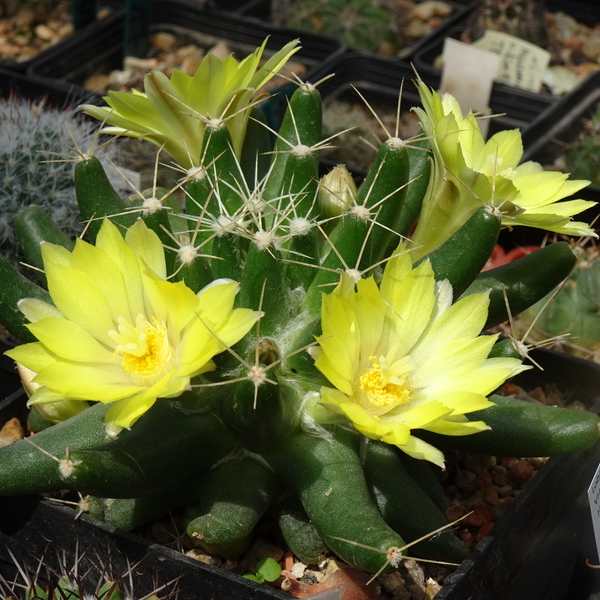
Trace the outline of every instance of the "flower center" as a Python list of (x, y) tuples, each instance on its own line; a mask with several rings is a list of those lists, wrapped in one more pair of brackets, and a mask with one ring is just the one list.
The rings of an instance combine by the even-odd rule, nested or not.
[(372, 362), (372, 367), (366, 370), (360, 378), (360, 386), (366, 397), (374, 407), (380, 407), (384, 408), (406, 403), (410, 401), (414, 390), (406, 383), (408, 366), (404, 361), (399, 361), (389, 367), (385, 358), (372, 356), (368, 359)]
[(114, 330), (109, 332), (110, 337), (116, 342), (115, 355), (122, 354), (122, 366), (138, 385), (145, 386), (150, 386), (157, 382), (169, 371), (174, 367), (175, 359), (174, 350), (169, 342), (166, 326), (162, 320), (152, 317), (151, 322), (145, 319), (143, 315), (139, 313), (134, 327), (121, 316), (118, 322), (118, 331)]

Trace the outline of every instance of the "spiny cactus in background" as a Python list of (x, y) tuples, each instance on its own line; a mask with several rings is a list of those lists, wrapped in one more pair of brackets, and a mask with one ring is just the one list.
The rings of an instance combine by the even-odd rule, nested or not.
[(580, 250), (576, 266), (562, 287), (558, 288), (520, 315), (518, 321), (518, 333), (522, 335), (527, 330), (532, 329), (528, 337), (533, 340), (543, 340), (549, 337), (567, 336), (557, 340), (557, 346), (569, 353), (600, 363), (600, 250), (595, 244)]
[(544, 3), (539, 0), (482, 0), (469, 19), (465, 33), (466, 38), (470, 41), (476, 41), (489, 29), (506, 33), (530, 42), (543, 48), (548, 45), (548, 26)]
[[(108, 96), (126, 112), (128, 133), (142, 137), (152, 125), (154, 140), (170, 140), (169, 153), (181, 156), (186, 209), (171, 202), (168, 191), (150, 190), (134, 206), (118, 197), (95, 156), (81, 155), (74, 166), (77, 198), (92, 244), (78, 239), (73, 250), (44, 241), (39, 262), (48, 279), (48, 291), (20, 278), (0, 259), (0, 322), (24, 342), (6, 354), (35, 373), (29, 405), (64, 405), (65, 400), (92, 403), (80, 412), (0, 451), (0, 495), (10, 496), (70, 489), (89, 496), (88, 511), (127, 530), (182, 505), (188, 539), (227, 558), (244, 552), (263, 513), (276, 505), (286, 540), (298, 555), (317, 561), (326, 547), (355, 567), (376, 573), (398, 565), (405, 555), (405, 540), (415, 541), (448, 526), (429, 463), (444, 467), (443, 450), (470, 443), (472, 451), (513, 456), (542, 456), (577, 451), (599, 440), (598, 416), (585, 412), (530, 405), (489, 394), (508, 378), (525, 370), (519, 350), (480, 332), (507, 319), (506, 296), (515, 314), (545, 295), (569, 273), (576, 259), (568, 243), (557, 243), (502, 268), (479, 274), (495, 247), (502, 222), (592, 231), (569, 218), (588, 207), (585, 202), (554, 203), (585, 184), (530, 164), (517, 168), (522, 151), (519, 131), (497, 134), (486, 144), (474, 116), (464, 117), (452, 96), (442, 99), (419, 80), (424, 109), (417, 112), (427, 135), (408, 141), (388, 132), (365, 179), (357, 190), (341, 166), (319, 180), (319, 151), (332, 140), (322, 141), (322, 100), (316, 84), (302, 83), (291, 97), (273, 148), (250, 93), (241, 98), (234, 85), (263, 78), (256, 61), (243, 66), (211, 57), (199, 78), (207, 98), (193, 94), (178, 74), (172, 76), (183, 95), (171, 104), (173, 82), (154, 73), (147, 77), (148, 95)], [(418, 555), (460, 562), (467, 548), (447, 531), (414, 546)], [(238, 110), (254, 116), (238, 130), (240, 144), (233, 145), (227, 97), (240, 99)], [(203, 126), (195, 136), (185, 125), (173, 129), (188, 95), (204, 112), (186, 112), (184, 122), (200, 118)], [(428, 249), (410, 247), (406, 238), (417, 218)], [(106, 109), (100, 113), (110, 126), (124, 127), (124, 115)], [(452, 231), (425, 235), (429, 227), (448, 227), (448, 202), (456, 213)], [(469, 179), (470, 195), (446, 172)], [(275, 61), (285, 61), (295, 50), (292, 42)], [(218, 74), (239, 74), (224, 85)], [(282, 508), (287, 496), (298, 502)]]
[(591, 118), (591, 119), (585, 122), (584, 128), (575, 141), (570, 144), (565, 152), (566, 170), (572, 173), (574, 177), (591, 180), (592, 185), (600, 186), (600, 107)]
[[(15, 235), (14, 225), (16, 215), (23, 209), (34, 204), (45, 210), (54, 222), (59, 223), (66, 234), (73, 237), (81, 233), (83, 227), (73, 187), (73, 163), (62, 158), (74, 144), (85, 150), (92, 144), (97, 127), (81, 115), (70, 110), (64, 111), (51, 107), (43, 101), (31, 101), (25, 98), (13, 97), (0, 100), (0, 252), (16, 264), (22, 258)], [(109, 157), (115, 158), (118, 150), (118, 145), (109, 145), (105, 150)], [(108, 167), (108, 161), (101, 157), (104, 164)]]
[[(9, 549), (14, 565), (20, 577), (10, 581), (0, 575), (0, 593), (5, 600), (137, 600), (141, 597), (134, 592), (131, 576), (133, 569), (140, 565), (135, 565), (118, 576), (114, 576), (101, 557), (97, 555), (93, 558), (81, 552), (76, 547), (73, 565), (68, 567), (65, 556), (58, 556), (51, 564), (47, 557), (40, 558), (31, 570), (24, 562), (19, 561)], [(169, 582), (143, 596), (143, 600), (165, 600), (176, 596), (173, 592), (175, 582)]]
[(384, 2), (368, 0), (321, 0), (295, 1), (289, 2), (278, 2), (274, 8), (274, 22), (290, 27), (337, 37), (352, 47), (371, 52), (389, 55), (395, 54), (402, 46), (402, 39), (398, 32), (396, 15)]

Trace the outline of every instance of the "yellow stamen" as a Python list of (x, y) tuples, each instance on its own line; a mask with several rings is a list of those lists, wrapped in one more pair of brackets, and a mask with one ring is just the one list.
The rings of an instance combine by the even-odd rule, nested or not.
[(174, 367), (174, 351), (169, 342), (165, 323), (161, 319), (151, 318), (152, 322), (147, 321), (142, 314), (139, 314), (134, 327), (121, 316), (118, 322), (118, 331), (113, 330), (109, 332), (110, 337), (116, 342), (115, 355), (122, 354), (122, 367), (134, 380), (139, 385), (151, 385), (162, 378), (169, 371)]
[(360, 385), (370, 403), (375, 406), (380, 407), (385, 407), (402, 404), (410, 401), (414, 390), (406, 384), (407, 373), (405, 372), (392, 375), (384, 357), (379, 358), (372, 356), (368, 359), (374, 364), (360, 377)]

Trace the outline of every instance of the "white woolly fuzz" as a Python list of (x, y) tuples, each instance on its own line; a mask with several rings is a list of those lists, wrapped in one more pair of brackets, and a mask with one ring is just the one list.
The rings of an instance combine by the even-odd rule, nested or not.
[(182, 264), (187, 265), (191, 264), (198, 256), (197, 252), (193, 245), (189, 244), (182, 246), (178, 249), (177, 253), (180, 260)]
[(313, 150), (312, 149), (312, 148), (304, 144), (298, 144), (292, 148), (292, 154), (302, 157), (302, 156), (306, 156), (310, 155)]
[(187, 170), (187, 177), (191, 179), (199, 180), (203, 180), (206, 176), (206, 169), (200, 166), (193, 166)]
[(155, 197), (145, 198), (142, 207), (142, 213), (145, 215), (152, 214), (162, 209), (163, 209), (163, 204), (161, 200)]
[(296, 217), (291, 219), (289, 223), (289, 231), (292, 236), (300, 236), (305, 235), (309, 233), (312, 227), (311, 223), (308, 219), (301, 217)]
[(366, 206), (360, 205), (355, 205), (350, 208), (349, 213), (364, 221), (368, 221), (371, 215), (370, 211)]

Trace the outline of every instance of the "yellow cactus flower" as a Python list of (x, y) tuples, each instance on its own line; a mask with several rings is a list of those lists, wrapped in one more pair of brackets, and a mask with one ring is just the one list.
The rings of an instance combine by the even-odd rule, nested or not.
[(412, 238), (413, 245), (418, 247), (413, 255), (415, 261), (440, 245), (458, 230), (482, 204), (495, 207), (502, 214), (502, 224), (507, 227), (521, 225), (540, 228), (568, 235), (584, 236), (595, 235), (586, 223), (573, 221), (571, 217), (596, 204), (585, 200), (559, 201), (576, 193), (591, 182), (583, 180), (568, 180), (568, 174), (544, 171), (541, 165), (531, 161), (518, 165), (524, 153), (519, 129), (497, 132), (486, 142), (473, 112), (464, 117), (456, 99), (450, 94), (439, 95), (419, 80), (418, 89), (423, 107), (413, 109), (418, 115), (425, 133), (430, 139), (434, 160), (432, 174), (417, 227)]
[(319, 421), (328, 421), (322, 408), (329, 408), (334, 419), (344, 416), (365, 436), (395, 445), (411, 456), (430, 461), (443, 467), (444, 457), (438, 449), (411, 434), (416, 428), (446, 435), (469, 435), (488, 429), (483, 421), (468, 421), (466, 414), (492, 406), (487, 396), (508, 378), (526, 369), (519, 360), (511, 358), (487, 358), (497, 335), (479, 335), (487, 317), (489, 300), (487, 293), (472, 294), (452, 304), (452, 288), (447, 280), (436, 282), (430, 262), (426, 260), (413, 270), (409, 253), (403, 253), (387, 263), (379, 289), (372, 277), (358, 281), (355, 288), (353, 280), (345, 275), (333, 293), (322, 296), (322, 333), (314, 357), (316, 366), (335, 387), (321, 387), (320, 404), (312, 415)]
[(158, 236), (139, 220), (128, 230), (124, 239), (115, 225), (105, 218), (94, 246), (78, 239), (73, 252), (49, 243), (41, 244), (49, 291), (55, 306), (33, 299), (23, 299), (18, 306), (31, 322), (27, 327), (40, 341), (19, 346), (6, 353), (13, 359), (37, 373), (32, 382), (39, 384), (30, 399), (30, 404), (54, 402), (63, 398), (113, 403), (106, 416), (107, 433), (115, 435), (123, 428), (128, 428), (161, 397), (176, 397), (189, 388), (191, 378), (214, 368), (213, 357), (241, 339), (251, 328), (260, 315), (253, 310), (232, 308), (239, 284), (229, 280), (217, 280), (196, 294), (183, 283), (166, 281), (164, 250)]
[(240, 156), (250, 110), (249, 104), (261, 98), (252, 98), (256, 91), (272, 78), (299, 49), (299, 39), (287, 44), (257, 69), (268, 39), (262, 45), (239, 63), (232, 54), (222, 60), (211, 54), (206, 55), (193, 77), (175, 69), (170, 79), (160, 71), (154, 70), (145, 76), (144, 87), (146, 93), (109, 91), (105, 99), (109, 107), (99, 107), (92, 105), (81, 105), (85, 112), (112, 126), (103, 128), (102, 132), (142, 138), (162, 147), (185, 169), (200, 165), (201, 152), (206, 120), (225, 121), (230, 132), (235, 153)]

